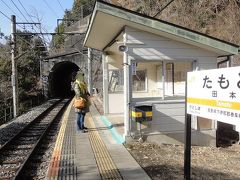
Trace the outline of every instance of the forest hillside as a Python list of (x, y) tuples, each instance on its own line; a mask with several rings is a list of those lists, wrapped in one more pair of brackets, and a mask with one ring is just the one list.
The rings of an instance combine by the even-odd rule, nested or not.
[[(239, 34), (240, 30), (240, 0), (111, 0), (107, 1), (116, 5), (135, 11), (166, 21), (206, 34), (221, 39), (228, 41), (232, 43), (240, 45), (240, 38)], [(235, 57), (234, 62), (235, 65), (240, 64), (240, 57)]]

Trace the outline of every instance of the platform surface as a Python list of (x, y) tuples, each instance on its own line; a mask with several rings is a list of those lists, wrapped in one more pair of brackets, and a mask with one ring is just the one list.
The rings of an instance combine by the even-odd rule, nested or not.
[(123, 128), (123, 119), (121, 115), (107, 116), (101, 116), (94, 105), (90, 106), (90, 111), (85, 118), (85, 124), (88, 128), (88, 133), (83, 133), (77, 130), (76, 117), (72, 103), (70, 103), (63, 118), (62, 126), (60, 130), (50, 165), (48, 171), (47, 179), (75, 179), (90, 180), (113, 179), (119, 179), (130, 180), (134, 179), (143, 180), (150, 180), (149, 176), (145, 172), (126, 149), (122, 143), (125, 140), (122, 138)]

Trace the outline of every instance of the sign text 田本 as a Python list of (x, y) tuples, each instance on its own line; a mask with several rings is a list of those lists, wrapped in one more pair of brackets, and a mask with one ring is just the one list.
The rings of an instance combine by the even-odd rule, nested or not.
[(240, 125), (240, 67), (232, 67), (230, 68), (225, 68), (209, 70), (197, 71), (188, 73), (187, 82), (187, 113), (190, 114), (220, 121), (235, 125)]

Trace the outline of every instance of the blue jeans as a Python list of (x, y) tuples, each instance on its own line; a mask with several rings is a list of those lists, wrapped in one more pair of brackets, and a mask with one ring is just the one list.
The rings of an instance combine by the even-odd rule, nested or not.
[(85, 113), (83, 113), (77, 112), (77, 122), (78, 130), (83, 130), (84, 128), (84, 123)]

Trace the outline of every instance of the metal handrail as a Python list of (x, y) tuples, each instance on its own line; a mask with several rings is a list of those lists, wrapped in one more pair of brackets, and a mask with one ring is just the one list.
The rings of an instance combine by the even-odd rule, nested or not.
[[(0, 108), (0, 114), (3, 114), (3, 116), (0, 116), (0, 125), (1, 125), (13, 119), (13, 115), (12, 106), (10, 105), (8, 105), (8, 107), (2, 109), (2, 111)], [(25, 101), (21, 103), (26, 109), (23, 111), (21, 112), (24, 113), (28, 111), (28, 110), (34, 107), (39, 105), (45, 101), (38, 100), (40, 99), (38, 97), (37, 102), (38, 103), (33, 103), (34, 99), (32, 99)]]
[[(5, 123), (13, 118), (13, 114), (12, 107), (6, 107), (8, 108), (4, 108), (2, 111), (4, 115), (5, 116), (1, 116), (0, 119), (0, 125), (4, 124)], [(8, 110), (9, 108), (9, 112)]]

